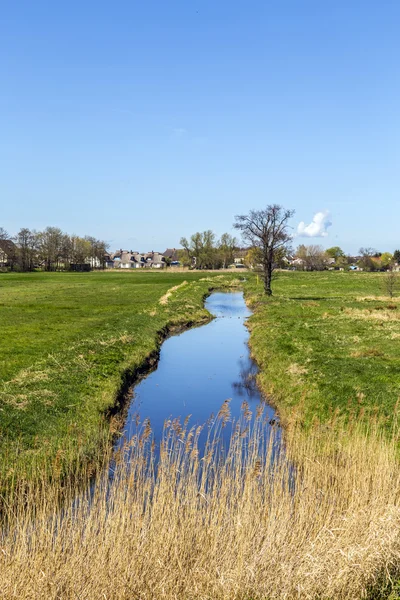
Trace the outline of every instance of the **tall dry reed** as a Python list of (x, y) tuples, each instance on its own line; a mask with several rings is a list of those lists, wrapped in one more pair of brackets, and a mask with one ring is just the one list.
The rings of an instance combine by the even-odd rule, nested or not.
[[(245, 403), (240, 421), (233, 425), (229, 451), (223, 448), (220, 431), (229, 425), (229, 405), (225, 402), (216, 421), (201, 429), (175, 420), (166, 424), (160, 449), (154, 446), (149, 422), (144, 424), (123, 451), (114, 459), (111, 484), (107, 464), (87, 492), (76, 495), (72, 486), (64, 492), (64, 505), (61, 509), (58, 490), (53, 485), (24, 487), (23, 496), (8, 503), (3, 515), (3, 529), (0, 544), (0, 598), (5, 599), (115, 600), (288, 599), (295, 598), (358, 599), (386, 586), (396, 571), (400, 555), (400, 472), (397, 456), (397, 434), (388, 440), (377, 426), (368, 431), (354, 425), (351, 434), (328, 427), (304, 435), (300, 428), (289, 428), (286, 437), (287, 451), (277, 452), (278, 430), (267, 425), (261, 406), (254, 419)], [(199, 437), (209, 435), (204, 451), (199, 451)]]

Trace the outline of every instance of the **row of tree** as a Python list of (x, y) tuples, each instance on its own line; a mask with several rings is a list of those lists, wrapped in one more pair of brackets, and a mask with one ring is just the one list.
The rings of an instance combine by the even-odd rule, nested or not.
[(182, 264), (201, 269), (212, 269), (225, 268), (234, 262), (235, 251), (238, 249), (238, 240), (234, 237), (227, 233), (223, 234), (218, 240), (214, 232), (208, 230), (203, 232), (197, 232), (188, 239), (184, 237), (181, 238), (180, 243), (183, 249), (181, 260)]
[(297, 263), (297, 268), (303, 268), (307, 270), (323, 270), (333, 263), (336, 268), (347, 268), (353, 264), (366, 271), (384, 271), (389, 269), (394, 265), (400, 262), (400, 250), (396, 250), (393, 254), (389, 252), (380, 253), (370, 248), (360, 248), (358, 256), (346, 255), (340, 247), (336, 246), (325, 250), (321, 245), (306, 245), (302, 244), (296, 249), (295, 256)]
[(78, 265), (88, 263), (93, 267), (100, 267), (104, 266), (105, 255), (108, 247), (107, 243), (90, 236), (81, 237), (64, 233), (61, 229), (54, 227), (48, 227), (42, 231), (31, 230), (23, 227), (12, 239), (5, 230), (0, 227), (0, 248), (7, 257), (7, 264), (11, 270), (30, 271), (38, 267), (51, 271), (69, 269), (72, 264)]

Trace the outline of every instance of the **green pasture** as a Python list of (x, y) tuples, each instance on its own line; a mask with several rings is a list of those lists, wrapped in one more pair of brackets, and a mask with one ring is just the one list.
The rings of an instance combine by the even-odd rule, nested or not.
[[(114, 424), (105, 414), (113, 406), (124, 382), (135, 374), (147, 357), (157, 350), (161, 332), (170, 327), (205, 321), (210, 317), (203, 307), (203, 298), (216, 278), (216, 285), (222, 285), (221, 275), (205, 273), (103, 272), (97, 273), (43, 273), (0, 274), (0, 469), (32, 470), (46, 458), (56, 458), (61, 471), (71, 464), (97, 455)], [(164, 304), (159, 301), (172, 287), (182, 286), (175, 289)], [(229, 282), (235, 276), (228, 276), (222, 278)]]
[[(120, 424), (117, 414), (110, 418), (110, 412), (123, 386), (158, 348), (162, 333), (170, 327), (204, 322), (210, 317), (203, 307), (203, 298), (210, 288), (238, 283), (239, 273), (228, 274), (193, 272), (177, 273), (169, 272), (132, 272), (0, 274), (0, 465), (2, 473), (19, 475), (48, 463), (53, 474), (55, 459), (58, 471), (63, 472), (96, 456)], [(276, 405), (283, 420), (325, 421), (333, 416), (354, 414), (365, 419), (381, 414), (391, 421), (400, 395), (400, 299), (385, 297), (384, 274), (332, 272), (311, 273), (281, 272), (274, 283), (274, 297), (263, 296), (261, 283), (254, 274), (246, 273), (245, 294), (255, 314), (249, 320), (251, 349), (260, 367), (259, 382), (267, 397)], [(159, 301), (170, 289), (171, 293), (165, 302)]]
[(391, 422), (400, 396), (400, 299), (398, 294), (393, 298), (388, 298), (385, 288), (385, 273), (326, 272), (279, 272), (274, 285), (274, 296), (268, 300), (262, 293), (262, 284), (252, 277), (248, 282), (246, 293), (255, 313), (250, 321), (252, 351), (259, 364), (261, 372), (259, 380), (263, 389), (276, 405), (284, 420), (299, 418), (308, 422), (315, 420), (324, 421), (335, 415), (353, 415), (367, 420), (379, 414)]

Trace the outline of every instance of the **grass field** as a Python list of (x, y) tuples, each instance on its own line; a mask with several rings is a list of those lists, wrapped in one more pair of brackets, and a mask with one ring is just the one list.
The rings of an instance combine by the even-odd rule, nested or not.
[(284, 421), (300, 419), (310, 423), (316, 420), (325, 421), (333, 416), (356, 414), (366, 420), (377, 414), (386, 417), (391, 422), (400, 394), (400, 297), (389, 298), (385, 296), (384, 273), (304, 272), (281, 272), (276, 279), (272, 300), (263, 297), (261, 282), (258, 287), (254, 278), (249, 279), (246, 292), (248, 300), (255, 313), (250, 322), (252, 351), (259, 364), (261, 372), (259, 382), (266, 395), (273, 399)]
[[(106, 273), (83, 274), (57, 273), (0, 274), (0, 396), (1, 466), (8, 469), (17, 460), (19, 474), (25, 468), (31, 468), (44, 457), (57, 457), (58, 469), (78, 458), (89, 458), (99, 451), (99, 446), (109, 436), (109, 424), (103, 415), (114, 404), (125, 374), (132, 377), (148, 356), (158, 349), (160, 338), (159, 333), (171, 327), (202, 322), (208, 319), (202, 300), (211, 285), (210, 280), (216, 277), (219, 286), (222, 278), (218, 273), (205, 275), (200, 273)], [(165, 296), (172, 289), (171, 295)]]
[[(123, 383), (123, 374), (132, 377), (148, 356), (157, 350), (160, 339), (157, 334), (167, 327), (206, 320), (208, 316), (202, 305), (203, 297), (215, 279), (216, 286), (237, 276), (208, 273), (106, 273), (83, 274), (56, 273), (6, 274), (0, 275), (0, 419), (2, 466), (14, 462), (32, 464), (41, 456), (56, 456), (60, 466), (79, 457), (90, 457), (98, 451), (100, 441), (109, 435), (110, 428), (105, 413), (114, 403)], [(317, 273), (281, 272), (276, 280), (272, 300), (263, 296), (261, 286), (252, 275), (245, 284), (246, 295), (255, 312), (250, 321), (252, 351), (260, 366), (260, 385), (286, 421), (299, 418), (308, 422), (331, 419), (333, 413), (348, 414), (355, 411), (367, 418), (377, 413), (384, 414), (390, 420), (400, 393), (400, 306), (398, 297), (391, 299), (384, 297), (384, 274), (327, 272)], [(159, 300), (171, 289), (172, 293), (164, 304)]]

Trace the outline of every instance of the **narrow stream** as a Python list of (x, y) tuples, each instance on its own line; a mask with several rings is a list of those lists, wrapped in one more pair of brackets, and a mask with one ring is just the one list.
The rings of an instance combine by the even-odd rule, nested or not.
[[(244, 322), (251, 314), (245, 303), (242, 292), (214, 292), (208, 298), (205, 305), (209, 312), (215, 317), (213, 321), (203, 326), (189, 330), (169, 338), (162, 345), (158, 367), (138, 384), (134, 389), (123, 433), (116, 444), (115, 449), (121, 448), (137, 430), (136, 422), (138, 413), (141, 421), (149, 418), (156, 442), (160, 440), (165, 420), (169, 418), (180, 418), (182, 422), (190, 415), (190, 425), (205, 424), (212, 414), (216, 415), (225, 400), (230, 399), (231, 419), (239, 418), (242, 403), (245, 399), (254, 413), (257, 405), (263, 401), (255, 381), (257, 366), (251, 358), (248, 345), (249, 334)], [(268, 420), (277, 420), (274, 409), (267, 405), (266, 412)], [(226, 431), (226, 437), (230, 436), (230, 431)]]

